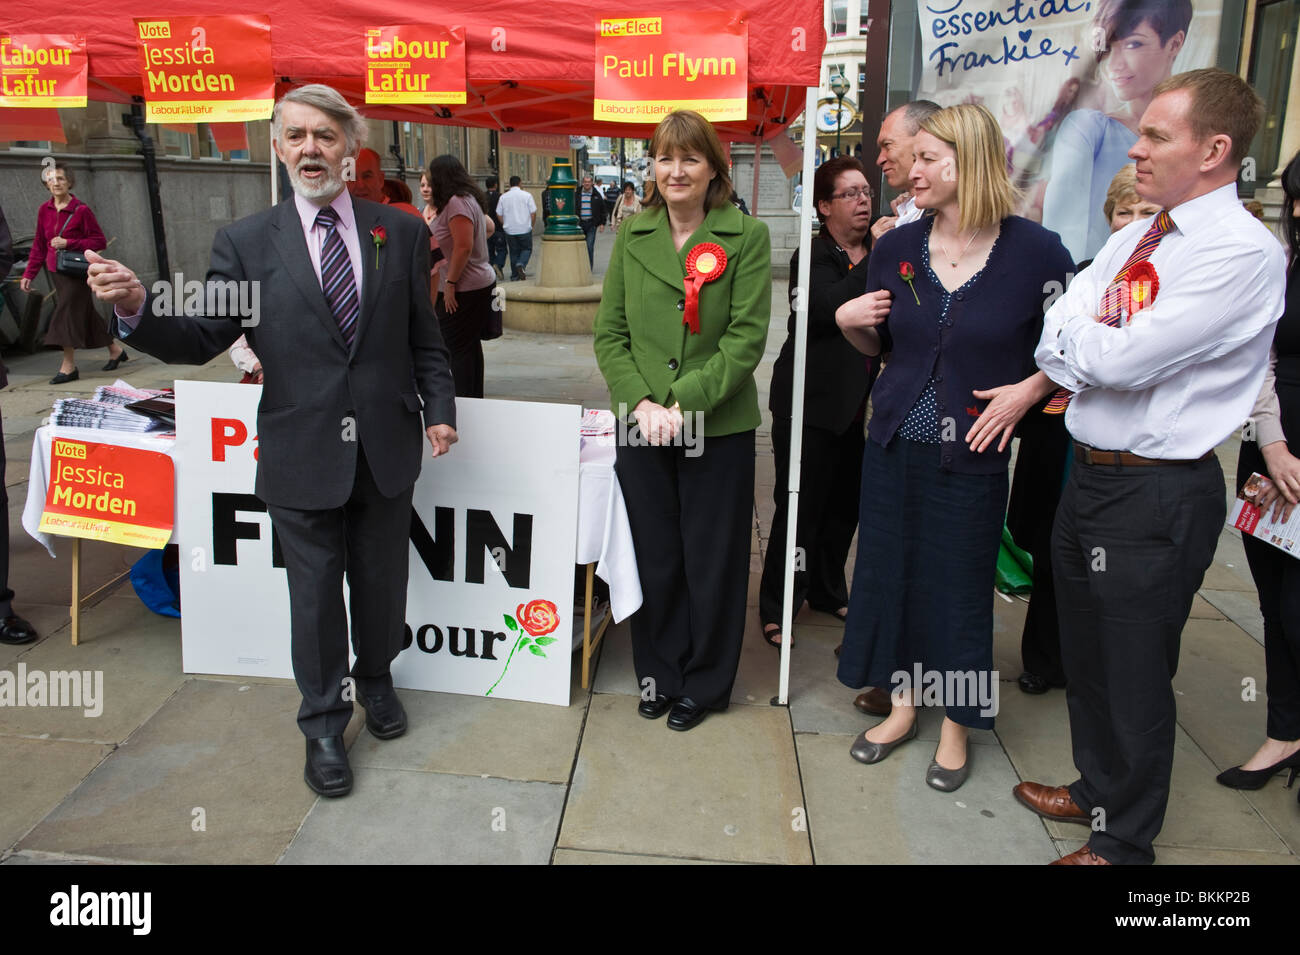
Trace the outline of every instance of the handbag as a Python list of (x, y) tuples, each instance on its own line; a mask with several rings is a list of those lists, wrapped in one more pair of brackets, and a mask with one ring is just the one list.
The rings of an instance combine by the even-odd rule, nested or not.
[[(64, 248), (56, 251), (56, 272), (66, 275), (78, 277), (84, 279), (88, 276), (89, 263), (84, 253)], [(58, 232), (60, 237), (74, 216), (70, 215)]]

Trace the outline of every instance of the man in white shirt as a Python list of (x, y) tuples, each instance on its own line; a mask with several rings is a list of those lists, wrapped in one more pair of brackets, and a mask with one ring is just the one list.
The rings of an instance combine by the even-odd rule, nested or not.
[[(1213, 449), (1246, 419), (1260, 390), (1275, 325), (1283, 310), (1285, 258), (1279, 242), (1238, 203), (1236, 174), (1262, 118), (1261, 100), (1239, 77), (1219, 70), (1194, 70), (1163, 81), (1140, 121), (1140, 137), (1128, 155), (1137, 162), (1138, 194), (1164, 211), (1118, 231), (1047, 314), (1036, 357), (1041, 370), (1073, 394), (1065, 422), (1076, 443), (1071, 473), (1058, 510), (1053, 537), (1053, 561), (1074, 760), (1081, 777), (1067, 788), (1021, 782), (1015, 797), (1042, 816), (1091, 826), (1088, 845), (1058, 861), (1062, 864), (1150, 864), (1168, 800), (1177, 714), (1171, 682), (1176, 671), (1182, 626), (1212, 558), (1225, 517), (1224, 477)], [(1114, 326), (1102, 321), (1103, 292), (1147, 250), (1156, 279), (1145, 289), (1121, 284), (1122, 302), (1141, 301)]]
[(536, 204), (531, 194), (521, 188), (521, 178), (513, 175), (510, 179), (510, 188), (498, 201), (496, 211), (502, 222), (510, 257), (512, 276), (516, 281), (526, 279), (525, 268), (532, 252), (532, 234), (537, 212)]
[(876, 163), (881, 169), (890, 188), (903, 193), (890, 203), (895, 216), (882, 216), (872, 227), (872, 238), (877, 239), (895, 227), (917, 220), (923, 212), (916, 208), (910, 193), (909, 175), (913, 162), (913, 143), (923, 121), (941, 109), (937, 104), (927, 100), (917, 100), (900, 106), (885, 116), (877, 138), (878, 153)]

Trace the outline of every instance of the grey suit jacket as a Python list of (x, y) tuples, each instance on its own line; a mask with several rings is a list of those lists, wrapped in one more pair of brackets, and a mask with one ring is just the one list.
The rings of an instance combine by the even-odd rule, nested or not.
[[(361, 249), (361, 309), (353, 345), (348, 349), (313, 269), (293, 198), (221, 229), (214, 240), (207, 283), (259, 282), (260, 310), (254, 325), (228, 307), (212, 307), (223, 298), (212, 295), (197, 315), (171, 316), (150, 292), (139, 325), (128, 335), (131, 345), (170, 363), (206, 364), (244, 333), (263, 366), (264, 386), (258, 413), (257, 495), (268, 504), (311, 511), (341, 506), (352, 492), (360, 445), (381, 493), (391, 498), (411, 486), (418, 476), (426, 445), (423, 428), (435, 424), (455, 425), (455, 396), (448, 355), (430, 299), (428, 231), (421, 219), (376, 203), (353, 199)], [(386, 243), (376, 252), (370, 233), (379, 225), (387, 231)]]

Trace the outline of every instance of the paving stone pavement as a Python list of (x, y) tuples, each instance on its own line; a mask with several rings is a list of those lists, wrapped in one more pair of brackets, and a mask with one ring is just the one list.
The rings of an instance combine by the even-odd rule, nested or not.
[[(754, 534), (746, 641), (730, 709), (684, 735), (640, 718), (626, 622), (610, 629), (589, 691), (574, 684), (569, 708), (403, 690), (412, 728), (404, 738), (380, 743), (364, 732), (359, 710), (347, 733), (357, 786), (346, 800), (319, 800), (302, 784), (302, 743), (294, 722), (298, 694), (290, 681), (195, 676), (181, 671), (179, 622), (150, 614), (121, 579), (139, 552), (109, 545), (84, 546), (84, 591), (105, 587), (83, 616), (83, 646), (69, 646), (67, 545), (52, 560), (19, 526), (33, 432), (60, 394), (86, 394), (119, 376), (138, 386), (157, 386), (179, 377), (232, 381), (239, 377), (224, 356), (201, 368), (170, 368), (135, 352), (116, 374), (100, 372), (101, 353), (81, 353), (82, 380), (70, 386), (50, 387), (58, 352), (7, 356), (11, 386), (2, 396), (16, 609), (34, 621), (43, 638), (31, 647), (0, 646), (0, 668), (102, 671), (104, 712), (95, 718), (71, 708), (0, 708), (0, 864), (84, 861), (246, 863), (426, 862), (595, 864), (1044, 863), (1079, 847), (1083, 829), (1041, 821), (1014, 802), (1010, 789), (1022, 778), (1065, 783), (1073, 777), (1063, 694), (1028, 697), (1015, 688), (1025, 603), (992, 594), (1001, 709), (996, 730), (973, 734), (971, 779), (957, 794), (932, 792), (922, 781), (938, 736), (938, 713), (924, 712), (917, 739), (877, 766), (861, 766), (847, 755), (854, 737), (871, 723), (850, 706), (855, 693), (834, 680), (839, 621), (803, 607), (795, 620), (789, 707), (775, 707), (778, 658), (758, 633), (756, 586), (771, 522), (773, 477), (768, 416), (759, 431)], [(1300, 810), (1281, 776), (1254, 794), (1223, 789), (1213, 775), (1252, 753), (1264, 731), (1262, 623), (1239, 539), (1226, 530), (1183, 637), (1173, 795), (1157, 851), (1160, 864), (1293, 864), (1300, 848)], [(507, 333), (485, 347), (488, 397), (606, 405), (608, 396), (594, 362), (590, 337)], [(786, 331), (785, 281), (772, 287), (773, 315), (767, 353), (758, 375), (764, 408), (771, 367)], [(1236, 439), (1219, 449), (1226, 475), (1235, 473)], [(612, 233), (597, 240), (597, 277), (608, 262)]]

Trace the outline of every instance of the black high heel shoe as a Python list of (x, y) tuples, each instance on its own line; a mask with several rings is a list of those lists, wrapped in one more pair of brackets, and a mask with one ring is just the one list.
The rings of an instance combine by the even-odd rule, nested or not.
[(124, 349), (118, 356), (109, 360), (105, 365), (102, 370), (107, 371), (115, 371), (120, 365), (130, 359)]
[(1300, 773), (1300, 750), (1290, 756), (1262, 770), (1248, 771), (1236, 766), (1224, 771), (1216, 777), (1217, 782), (1229, 788), (1248, 790), (1259, 790), (1278, 772), (1284, 769), (1290, 770), (1286, 788), (1290, 788)]

